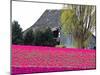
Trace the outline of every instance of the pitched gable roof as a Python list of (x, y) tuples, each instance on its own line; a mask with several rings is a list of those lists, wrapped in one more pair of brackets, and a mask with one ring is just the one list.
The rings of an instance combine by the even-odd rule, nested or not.
[(60, 25), (60, 21), (59, 17), (60, 19), (60, 14), (61, 10), (46, 10), (43, 14), (32, 27), (35, 28), (48, 27), (52, 28), (57, 27), (61, 26)]

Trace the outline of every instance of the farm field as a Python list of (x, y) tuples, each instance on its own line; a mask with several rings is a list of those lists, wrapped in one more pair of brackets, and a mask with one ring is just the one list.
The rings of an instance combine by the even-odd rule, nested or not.
[(16, 45), (12, 45), (12, 65), (11, 63), (12, 70), (12, 74), (27, 74), (34, 73), (47, 72), (64, 71), (81, 70), (88, 70), (95, 69), (96, 67), (96, 51), (94, 50), (79, 49), (69, 48), (60, 48), (46, 47), (36, 46), (32, 46)]

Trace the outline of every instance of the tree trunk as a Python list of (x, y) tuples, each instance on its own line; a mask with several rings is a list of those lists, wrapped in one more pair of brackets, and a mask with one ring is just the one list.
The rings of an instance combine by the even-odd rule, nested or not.
[(80, 40), (75, 41), (75, 47), (78, 48), (84, 48), (84, 44), (82, 40), (78, 39)]

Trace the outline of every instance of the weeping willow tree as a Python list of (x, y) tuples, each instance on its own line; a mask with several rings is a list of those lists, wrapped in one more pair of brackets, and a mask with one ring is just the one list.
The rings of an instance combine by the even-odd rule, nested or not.
[(64, 8), (61, 13), (60, 19), (61, 23), (61, 28), (63, 32), (64, 30), (64, 34), (67, 35), (68, 33), (72, 33), (71, 34), (73, 37), (75, 41), (74, 42), (74, 46), (78, 48), (85, 48), (88, 44), (88, 40), (92, 35), (93, 32), (95, 32), (96, 26), (96, 8), (95, 6), (87, 5), (67, 5), (67, 7), (64, 7)]

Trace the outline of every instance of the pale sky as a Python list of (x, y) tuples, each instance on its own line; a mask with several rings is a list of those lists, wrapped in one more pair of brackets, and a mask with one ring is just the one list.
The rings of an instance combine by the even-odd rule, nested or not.
[(22, 2), (18, 2), (12, 1), (12, 21), (17, 20), (15, 21), (19, 21), (18, 22), (23, 29), (24, 30), (30, 27), (31, 26), (36, 22), (46, 9), (60, 9), (64, 6), (63, 5), (55, 4), (50, 4), (38, 3), (34, 3)]

